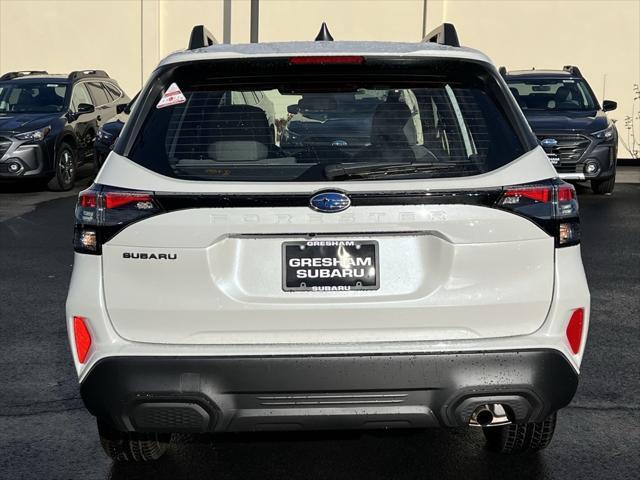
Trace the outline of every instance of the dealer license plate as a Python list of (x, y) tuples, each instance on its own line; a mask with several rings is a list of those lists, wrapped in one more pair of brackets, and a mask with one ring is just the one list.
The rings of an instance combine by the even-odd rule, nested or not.
[(309, 240), (311, 241), (283, 242), (283, 290), (288, 291), (313, 291), (322, 292), (343, 291), (374, 290), (379, 288), (378, 249), (378, 242), (374, 241), (344, 240)]

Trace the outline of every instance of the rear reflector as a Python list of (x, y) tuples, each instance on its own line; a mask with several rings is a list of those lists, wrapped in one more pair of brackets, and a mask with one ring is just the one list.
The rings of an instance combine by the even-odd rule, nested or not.
[(573, 311), (567, 326), (566, 333), (567, 339), (571, 349), (574, 354), (579, 354), (581, 344), (584, 322), (584, 308), (580, 308)]
[(290, 57), (290, 65), (296, 65), (341, 64), (364, 64), (364, 57), (360, 56), (301, 56), (297, 57)]
[(86, 325), (84, 317), (74, 316), (73, 319), (73, 324), (75, 344), (77, 356), (80, 363), (84, 363), (92, 343), (91, 337)]

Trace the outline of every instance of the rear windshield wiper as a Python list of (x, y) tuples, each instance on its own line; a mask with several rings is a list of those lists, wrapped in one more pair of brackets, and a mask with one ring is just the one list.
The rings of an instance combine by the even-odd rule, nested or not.
[(459, 163), (447, 163), (443, 162), (435, 163), (415, 163), (407, 162), (399, 163), (377, 162), (376, 163), (354, 164), (340, 164), (330, 165), (325, 168), (325, 175), (328, 180), (337, 180), (349, 178), (371, 178), (378, 177), (410, 175), (414, 173), (432, 172), (452, 174), (458, 174), (462, 172), (471, 172), (470, 165), (462, 165)]

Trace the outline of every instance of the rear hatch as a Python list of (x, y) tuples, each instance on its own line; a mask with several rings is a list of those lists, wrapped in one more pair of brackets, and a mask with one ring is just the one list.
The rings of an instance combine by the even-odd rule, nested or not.
[[(519, 335), (535, 331), (544, 321), (552, 299), (556, 237), (549, 227), (558, 191), (552, 168), (541, 149), (530, 150), (534, 142), (488, 67), (471, 62), (434, 60), (399, 63), (360, 57), (355, 64), (295, 64), (284, 59), (254, 62), (252, 77), (245, 77), (238, 61), (202, 62), (163, 69), (143, 94), (143, 102), (91, 191), (100, 226), (97, 250), (102, 256), (105, 305), (114, 327), (123, 338), (139, 342), (187, 344), (330, 343), (470, 339)], [(288, 106), (307, 94), (330, 96), (345, 91), (379, 96), (380, 102), (373, 115), (370, 144), (355, 154), (335, 144), (288, 152), (267, 129), (265, 115), (257, 107), (227, 103), (229, 91), (261, 91), (274, 102), (276, 117), (286, 124)], [(173, 96), (176, 85), (183, 98), (165, 107), (168, 89)], [(79, 207), (78, 217), (89, 226), (91, 214)], [(402, 99), (411, 97), (415, 103), (410, 109)], [(399, 71), (389, 75), (390, 65)]]

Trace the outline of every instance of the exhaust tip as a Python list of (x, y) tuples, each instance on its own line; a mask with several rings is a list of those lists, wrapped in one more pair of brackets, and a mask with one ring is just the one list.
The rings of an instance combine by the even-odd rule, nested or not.
[(476, 419), (477, 423), (481, 426), (486, 426), (490, 424), (493, 420), (493, 416), (492, 412), (488, 409), (487, 409), (482, 408), (476, 415)]
[(469, 426), (482, 427), (487, 427), (505, 425), (512, 423), (503, 404), (485, 404), (477, 407), (472, 414), (469, 421)]

